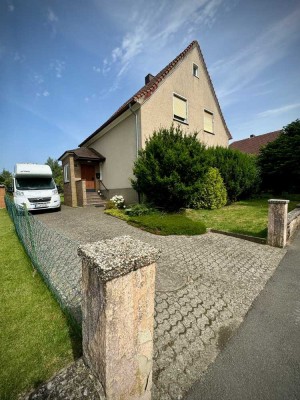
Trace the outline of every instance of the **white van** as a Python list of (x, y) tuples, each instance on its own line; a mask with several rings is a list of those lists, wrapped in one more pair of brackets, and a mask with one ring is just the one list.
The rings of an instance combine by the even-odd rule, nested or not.
[(39, 164), (22, 164), (20, 163), (15, 165), (13, 184), (14, 203), (18, 206), (25, 207), (29, 210), (55, 209), (59, 210), (61, 205), (60, 202), (60, 197), (55, 183), (52, 176), (51, 166)]

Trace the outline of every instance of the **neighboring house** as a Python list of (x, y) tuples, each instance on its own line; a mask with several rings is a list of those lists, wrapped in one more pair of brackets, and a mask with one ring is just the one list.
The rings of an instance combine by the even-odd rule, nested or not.
[(137, 200), (137, 193), (132, 189), (130, 181), (133, 176), (132, 169), (139, 150), (145, 146), (146, 139), (151, 137), (154, 131), (162, 127), (170, 127), (172, 123), (179, 124), (185, 132), (190, 133), (197, 131), (199, 140), (209, 146), (219, 145), (227, 147), (231, 135), (227, 127), (203, 57), (198, 42), (194, 40), (183, 52), (155, 76), (148, 74), (145, 79), (145, 85), (133, 96), (127, 101), (103, 124), (80, 144), (78, 149), (67, 151), (60, 157), (64, 169), (65, 183), (65, 203), (72, 206), (84, 205), (85, 201), (82, 195), (83, 191), (97, 191), (101, 189), (101, 193), (109, 198), (116, 194), (123, 195), (128, 204)]
[(283, 131), (279, 130), (277, 131), (271, 132), (264, 134), (256, 136), (257, 135), (250, 135), (250, 137), (246, 139), (244, 139), (231, 143), (229, 147), (232, 149), (240, 150), (242, 152), (250, 154), (258, 155), (261, 148), (270, 142), (274, 141), (282, 132)]

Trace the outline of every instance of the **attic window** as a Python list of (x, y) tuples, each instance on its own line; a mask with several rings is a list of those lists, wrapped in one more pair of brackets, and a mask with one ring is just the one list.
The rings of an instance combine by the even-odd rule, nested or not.
[(175, 94), (173, 96), (173, 118), (178, 121), (185, 123), (187, 123), (187, 101), (186, 99)]
[(213, 113), (207, 110), (204, 110), (204, 131), (208, 132), (209, 133), (214, 133), (213, 128)]
[(198, 65), (194, 64), (193, 65), (193, 76), (197, 77), (198, 79), (199, 75), (199, 69)]

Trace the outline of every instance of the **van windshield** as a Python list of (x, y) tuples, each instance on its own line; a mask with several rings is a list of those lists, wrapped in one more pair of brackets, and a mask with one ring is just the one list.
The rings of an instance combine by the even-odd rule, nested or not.
[(40, 190), (55, 189), (55, 184), (53, 179), (51, 178), (38, 178), (40, 177), (31, 178), (27, 177), (29, 178), (16, 178), (16, 189), (19, 190)]

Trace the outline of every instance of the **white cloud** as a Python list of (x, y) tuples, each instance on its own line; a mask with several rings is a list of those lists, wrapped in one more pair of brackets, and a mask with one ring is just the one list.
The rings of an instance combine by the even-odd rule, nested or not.
[(63, 61), (56, 59), (58, 60), (53, 61), (50, 65), (51, 70), (53, 70), (57, 78), (61, 78), (65, 69), (66, 63)]
[(46, 90), (44, 90), (42, 94), (44, 97), (47, 97), (51, 94)]
[[(132, 13), (128, 11), (130, 18), (126, 32), (123, 36), (118, 45), (111, 52), (110, 57), (104, 59), (102, 67), (102, 71), (105, 75), (114, 66), (118, 68), (117, 78), (119, 79), (127, 70), (137, 62), (138, 57), (142, 54), (150, 58), (153, 50), (156, 54), (168, 44), (174, 36), (184, 32), (184, 41), (187, 45), (198, 28), (200, 23), (208, 27), (213, 25), (216, 19), (218, 12), (223, 4), (224, 0), (191, 0), (187, 1), (177, 0), (170, 1), (162, 1), (154, 7), (152, 2), (143, 2), (135, 4), (135, 8)], [(139, 7), (138, 13), (136, 7)]]
[(101, 67), (99, 67), (93, 66), (93, 71), (99, 73), (102, 71)]
[(300, 7), (273, 25), (266, 29), (247, 46), (230, 58), (219, 60), (210, 67), (210, 72), (222, 82), (218, 88), (218, 96), (221, 100), (228, 97), (242, 89), (251, 83), (255, 78), (284, 57), (287, 53), (290, 47), (299, 34)]
[(56, 26), (59, 20), (57, 16), (52, 9), (48, 8), (47, 13), (47, 24), (50, 26), (53, 36), (55, 36), (57, 31)]
[(257, 113), (257, 117), (263, 117), (261, 118), (273, 116), (285, 113), (291, 110), (297, 109), (299, 108), (300, 110), (300, 103), (293, 103), (295, 104), (291, 104), (287, 105), (277, 108), (267, 110), (258, 114)]
[(25, 56), (16, 51), (16, 52), (13, 53), (13, 61), (16, 62), (23, 63), (25, 60)]
[(49, 7), (47, 14), (47, 18), (49, 22), (53, 23), (58, 22), (58, 18), (54, 12)]
[(11, 3), (9, 3), (8, 6), (8, 11), (10, 12), (14, 12), (15, 8), (15, 6)]

